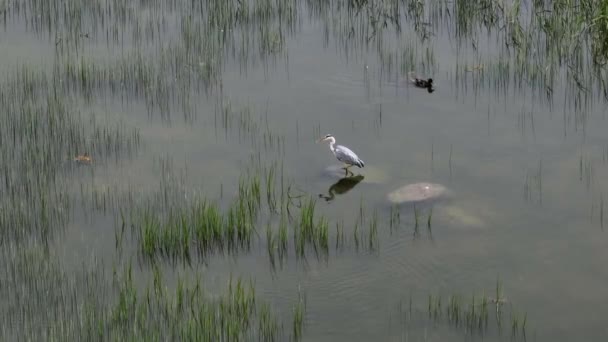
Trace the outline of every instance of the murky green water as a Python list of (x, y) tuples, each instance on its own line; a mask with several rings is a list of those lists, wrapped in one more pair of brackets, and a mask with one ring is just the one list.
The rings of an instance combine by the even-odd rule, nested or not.
[[(301, 193), (317, 198), (316, 210), (329, 220), (330, 244), (328, 259), (297, 259), (292, 249), (282, 266), (270, 267), (264, 224), (277, 218), (262, 216), (249, 252), (215, 254), (188, 267), (161, 262), (171, 288), (172, 275), (200, 271), (209, 290), (218, 292), (232, 275), (253, 279), (257, 291), (282, 315), (289, 316), (298, 287), (307, 294), (304, 341), (385, 341), (508, 340), (512, 337), (511, 308), (526, 318), (526, 339), (544, 341), (600, 341), (608, 338), (605, 321), (608, 275), (604, 261), (608, 256), (608, 242), (603, 220), (608, 184), (604, 176), (608, 170), (605, 103), (597, 89), (590, 90), (587, 107), (577, 109), (572, 103), (565, 76), (559, 75), (553, 87), (553, 99), (547, 100), (534, 82), (500, 74), (488, 65), (500, 55), (500, 45), (480, 32), (477, 51), (468, 44), (459, 45), (448, 28), (431, 28), (435, 36), (420, 42), (409, 22), (404, 22), (400, 36), (387, 27), (382, 48), (353, 39), (346, 51), (341, 40), (349, 35), (325, 24), (338, 10), (334, 8), (320, 14), (308, 13), (312, 5), (300, 2), (293, 33), (283, 26), (285, 40), (277, 55), (260, 57), (253, 42), (249, 49), (243, 40), (260, 41), (254, 23), (246, 40), (237, 25), (229, 32), (237, 37), (221, 68), (218, 81), (207, 88), (184, 78), (211, 62), (202, 56), (198, 66), (179, 64), (179, 59), (159, 64), (162, 45), (170, 52), (172, 42), (179, 46), (200, 41), (184, 34), (184, 19), (203, 15), (174, 0), (129, 5), (126, 18), (114, 17), (104, 25), (92, 21), (95, 16), (85, 15), (82, 25), (92, 37), (81, 39), (71, 53), (57, 51), (62, 29), (33, 28), (16, 8), (17, 4), (34, 4), (38, 1), (4, 1), (12, 9), (0, 37), (0, 70), (5, 76), (20, 65), (31, 65), (51, 73), (53, 65), (81, 59), (112, 70), (116, 61), (138, 53), (163, 70), (161, 88), (172, 94), (166, 102), (160, 90), (143, 99), (131, 86), (111, 91), (100, 81), (88, 100), (76, 91), (70, 96), (83, 117), (110, 126), (116, 123), (139, 130), (141, 147), (130, 156), (99, 158), (93, 153), (94, 163), (58, 175), (76, 199), (66, 227), (54, 233), (50, 245), (66, 270), (76, 269), (83, 260), (101, 258), (109, 275), (112, 263), (122, 264), (138, 256), (138, 237), (128, 233), (121, 254), (116, 249), (117, 213), (91, 210), (87, 201), (90, 189), (105, 189), (118, 196), (144, 197), (157, 190), (162, 179), (171, 179), (169, 172), (181, 175), (184, 201), (200, 196), (227, 204), (237, 192), (239, 176), (247, 172), (250, 159), (282, 162), (284, 173)], [(472, 295), (493, 294), (499, 278), (507, 301), (502, 333), (493, 325), (482, 335), (451, 326), (446, 319), (429, 319), (429, 295), (440, 295), (444, 298), (459, 293), (469, 302)], [(329, 132), (364, 159), (366, 168), (351, 170), (365, 179), (329, 202), (319, 197), (340, 179), (324, 170), (337, 163), (326, 144), (315, 144), (315, 140)], [(391, 206), (386, 195), (399, 187), (416, 182), (435, 182), (451, 190), (448, 200), (421, 206), (418, 228), (412, 206), (400, 207), (400, 223), (390, 225)], [(353, 229), (362, 205), (369, 219), (375, 211), (378, 218), (377, 249), (355, 248)], [(411, 86), (407, 80), (409, 53), (416, 69), (433, 77), (437, 88), (433, 94)], [(248, 108), (254, 128), (245, 129), (241, 120), (223, 124), (220, 103), (231, 103), (232, 109)], [(343, 222), (347, 241), (344, 249), (334, 249), (337, 222)], [(136, 277), (148, 280), (151, 267), (145, 261), (134, 264)], [(463, 68), (485, 62), (486, 68), (466, 73)], [(270, 133), (282, 142), (265, 143)], [(368, 236), (368, 225), (361, 226), (361, 235)], [(428, 228), (428, 213), (432, 206), (432, 225)], [(162, 171), (161, 160), (171, 165)], [(110, 24), (118, 27), (116, 39)], [(142, 39), (133, 32), (143, 29)], [(32, 16), (44, 13), (31, 9)]]

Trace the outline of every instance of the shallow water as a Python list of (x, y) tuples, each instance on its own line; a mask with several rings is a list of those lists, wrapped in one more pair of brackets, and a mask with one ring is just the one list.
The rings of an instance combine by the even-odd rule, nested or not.
[[(282, 158), (285, 171), (301, 191), (316, 197), (338, 180), (322, 171), (336, 162), (325, 144), (315, 144), (315, 139), (329, 132), (366, 162), (366, 169), (353, 169), (355, 174), (378, 170), (350, 190), (328, 202), (319, 199), (316, 208), (330, 220), (332, 233), (336, 221), (344, 220), (348, 238), (361, 203), (379, 214), (378, 251), (331, 250), (327, 262), (311, 258), (307, 263), (290, 258), (275, 273), (270, 268), (264, 239), (254, 243), (251, 251), (237, 256), (217, 256), (193, 267), (202, 270), (210, 288), (220, 287), (232, 275), (252, 276), (257, 290), (283, 313), (291, 312), (292, 296), (299, 287), (306, 292), (307, 302), (304, 341), (481, 340), (445, 324), (427, 319), (428, 294), (492, 294), (499, 277), (509, 302), (527, 317), (527, 338), (540, 341), (605, 340), (608, 336), (605, 324), (608, 272), (603, 262), (608, 256), (608, 239), (600, 221), (600, 196), (608, 195), (605, 177), (608, 163), (603, 160), (608, 126), (603, 102), (588, 111), (584, 123), (575, 125), (573, 112), (557, 97), (552, 108), (528, 94), (498, 94), (492, 89), (466, 89), (454, 81), (455, 53), (440, 35), (434, 45), (437, 90), (431, 94), (407, 85), (406, 75), (394, 69), (389, 73), (374, 52), (359, 51), (360, 57), (346, 59), (331, 40), (326, 44), (322, 25), (303, 16), (301, 31), (286, 40), (285, 50), (289, 60), (280, 57), (275, 64), (250, 66), (245, 74), (234, 60), (227, 62), (222, 78), (222, 94), (233, 103), (233, 108), (251, 106), (252, 115), (271, 131), (285, 137), (283, 153), (253, 146), (247, 132), (240, 138), (233, 128), (227, 137), (217, 121), (215, 93), (208, 97), (201, 92), (190, 98), (195, 119), (185, 120), (179, 104), (173, 104), (170, 122), (148, 112), (140, 100), (125, 102), (110, 95), (80, 107), (86, 112), (95, 112), (99, 121), (115, 122), (119, 117), (126, 125), (140, 129), (142, 150), (130, 159), (111, 160), (78, 170), (73, 181), (89, 185), (116, 187), (117, 191), (144, 193), (158, 188), (160, 174), (155, 164), (159, 157), (169, 158), (176, 170), (185, 170), (185, 185), (195, 193), (226, 202), (236, 191), (239, 177), (252, 154), (268, 159)], [(110, 262), (117, 256), (114, 246), (114, 221), (110, 215), (95, 214), (89, 221), (77, 213), (55, 245), (65, 265), (95, 256)], [(452, 193), (450, 200), (433, 207), (432, 229), (427, 229), (427, 210), (423, 210), (420, 227), (415, 229), (413, 209), (401, 209), (401, 226), (388, 230), (390, 206), (385, 194), (416, 181), (444, 184)], [(0, 42), (0, 71), (4, 72), (21, 63), (42, 64), (33, 54), (54, 58), (50, 41), (25, 30), (19, 22), (10, 22)], [(109, 62), (115, 58), (102, 41), (86, 43), (84, 53)], [(415, 306), (411, 325), (399, 324), (399, 306), (411, 297)], [(582, 154), (593, 168), (589, 180), (579, 172)], [(492, 328), (484, 340), (508, 340), (510, 325), (502, 336)], [(132, 242), (125, 252), (134, 254), (137, 248)]]

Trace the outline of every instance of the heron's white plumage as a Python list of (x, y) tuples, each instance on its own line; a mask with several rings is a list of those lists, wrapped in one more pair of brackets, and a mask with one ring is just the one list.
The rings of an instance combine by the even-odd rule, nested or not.
[(340, 161), (351, 166), (357, 166), (360, 168), (364, 167), (364, 162), (353, 151), (348, 148), (344, 146), (335, 144), (336, 140), (332, 135), (328, 134), (321, 141), (329, 141), (329, 145), (330, 149), (336, 158)]
[(364, 165), (363, 161), (356, 155), (353, 151), (346, 147), (341, 145), (336, 145), (333, 151), (337, 159), (342, 162), (351, 165), (355, 165), (359, 167), (363, 167)]

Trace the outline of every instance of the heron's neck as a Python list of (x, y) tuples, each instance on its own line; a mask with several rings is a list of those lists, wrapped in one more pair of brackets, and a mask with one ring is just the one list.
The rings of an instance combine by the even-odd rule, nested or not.
[(335, 150), (335, 140), (334, 142), (333, 140), (329, 142), (329, 146), (331, 151), (334, 152)]

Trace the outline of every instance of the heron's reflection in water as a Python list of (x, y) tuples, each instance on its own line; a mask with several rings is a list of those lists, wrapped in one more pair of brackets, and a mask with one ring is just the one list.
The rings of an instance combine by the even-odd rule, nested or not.
[(328, 202), (333, 200), (336, 194), (340, 195), (344, 194), (349, 191), (353, 188), (364, 179), (364, 175), (356, 175), (358, 176), (345, 177), (341, 179), (337, 182), (331, 185), (328, 191), (328, 196), (319, 193), (319, 197), (323, 198)]

